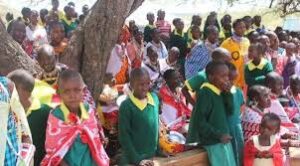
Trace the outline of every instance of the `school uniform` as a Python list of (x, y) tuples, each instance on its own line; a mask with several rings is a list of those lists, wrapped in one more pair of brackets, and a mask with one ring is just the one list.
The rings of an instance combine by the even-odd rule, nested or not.
[(119, 139), (121, 146), (122, 153), (122, 157), (119, 165), (136, 164), (145, 159), (153, 158), (159, 149), (158, 147), (159, 135), (159, 101), (157, 96), (153, 93), (147, 93), (147, 103), (143, 103), (143, 102), (132, 95), (132, 94), (121, 104), (119, 114)]
[(144, 31), (144, 41), (148, 43), (148, 42), (152, 41), (151, 34), (150, 36), (151, 31), (155, 28), (155, 25), (151, 25), (149, 24), (145, 26)]
[(232, 61), (232, 62), (235, 66), (236, 67), (238, 72), (238, 76), (235, 81), (235, 85), (243, 89), (245, 84), (244, 75), (244, 59), (248, 52), (248, 48), (250, 45), (250, 43), (248, 39), (244, 37), (239, 37), (233, 34), (233, 36), (225, 40), (221, 45), (221, 47), (227, 49), (230, 53), (233, 60)]
[(181, 71), (180, 71), (184, 76), (184, 69), (185, 59), (187, 51), (187, 44), (186, 40), (184, 36), (184, 35), (183, 31), (182, 34), (179, 34), (176, 29), (171, 33), (170, 38), (170, 48), (175, 47), (177, 47), (180, 51), (180, 55), (178, 61), (178, 63), (181, 67)]
[(33, 99), (33, 101), (26, 113), (29, 126), (32, 134), (33, 144), (35, 145), (36, 149), (34, 157), (34, 165), (39, 166), (46, 153), (45, 150), (45, 142), (47, 123), (49, 113), (52, 108), (47, 105), (43, 104), (42, 105), (38, 99)]
[(195, 92), (199, 90), (203, 83), (208, 82), (207, 77), (205, 71), (206, 70), (203, 70), (199, 72), (198, 71), (197, 75), (196, 75), (185, 81), (185, 85), (188, 89), (189, 90)]
[(216, 166), (236, 166), (232, 147), (231, 142), (225, 144), (221, 143), (220, 138), (223, 134), (230, 134), (226, 115), (224, 101), (220, 89), (209, 83), (204, 83), (198, 93), (197, 98), (205, 98), (205, 100), (197, 100), (196, 106), (192, 112), (187, 141), (189, 143), (197, 143), (203, 146), (207, 150), (209, 160), (211, 165)]
[(254, 64), (252, 60), (246, 64), (245, 69), (245, 80), (249, 88), (250, 87), (254, 85), (264, 85), (266, 75), (274, 70), (271, 63), (267, 60), (263, 58), (262, 58), (259, 64), (257, 65)]

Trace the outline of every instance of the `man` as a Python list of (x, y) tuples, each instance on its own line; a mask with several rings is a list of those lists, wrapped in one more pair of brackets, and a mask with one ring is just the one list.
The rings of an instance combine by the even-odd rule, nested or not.
[(218, 44), (218, 39), (219, 35), (218, 34), (218, 30), (216, 26), (215, 26), (212, 25), (207, 27), (208, 36), (205, 42), (201, 44), (194, 47), (191, 51), (191, 55), (187, 57), (185, 64), (185, 73), (186, 79), (188, 79), (192, 77), (205, 68), (207, 64), (211, 61), (211, 54), (214, 49), (217, 48)]

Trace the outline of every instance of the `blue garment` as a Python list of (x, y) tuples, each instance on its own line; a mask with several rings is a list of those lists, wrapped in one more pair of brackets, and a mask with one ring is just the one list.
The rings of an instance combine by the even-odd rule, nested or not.
[(185, 73), (186, 79), (188, 79), (196, 75), (199, 71), (203, 70), (212, 59), (211, 58), (209, 49), (206, 47), (204, 43), (194, 47), (191, 51), (191, 55), (186, 59), (185, 66)]

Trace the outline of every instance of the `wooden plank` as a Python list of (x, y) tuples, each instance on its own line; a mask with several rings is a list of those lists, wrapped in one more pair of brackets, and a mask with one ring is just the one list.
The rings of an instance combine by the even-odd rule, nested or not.
[(168, 158), (154, 158), (154, 160), (155, 166), (195, 166), (208, 166), (208, 160), (207, 153), (202, 149), (198, 149), (196, 150), (192, 150), (177, 154), (176, 156)]

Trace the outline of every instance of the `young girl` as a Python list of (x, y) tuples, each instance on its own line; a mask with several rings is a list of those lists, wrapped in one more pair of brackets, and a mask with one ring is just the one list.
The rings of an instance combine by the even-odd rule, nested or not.
[(217, 62), (213, 61), (208, 64), (205, 71), (208, 78), (208, 83), (204, 83), (201, 88), (197, 93), (197, 98), (196, 105), (193, 110), (189, 127), (188, 138), (187, 143), (197, 143), (203, 146), (207, 152), (210, 163), (210, 165), (217, 166), (235, 166), (236, 164), (231, 143), (232, 138), (229, 134), (230, 132), (228, 125), (225, 109), (224, 102), (221, 92), (226, 90), (230, 88), (229, 77), (228, 79), (229, 71), (227, 65), (223, 62)]
[(122, 103), (120, 107), (118, 124), (119, 132), (119, 139), (121, 146), (122, 155), (121, 160), (119, 164), (122, 165), (132, 164), (139, 165), (154, 165), (151, 159), (155, 156), (158, 151), (159, 125), (159, 101), (157, 96), (153, 93), (149, 93), (150, 87), (150, 77), (148, 73), (145, 69), (141, 68), (136, 68), (131, 72), (130, 77), (130, 86), (132, 87), (133, 91), (126, 100)]
[(244, 154), (244, 166), (283, 166), (284, 162), (283, 161), (284, 155), (282, 151), (280, 143), (280, 139), (276, 136), (280, 129), (280, 122), (281, 124), (280, 118), (276, 115), (272, 113), (266, 113), (262, 118), (261, 122), (259, 126), (259, 134), (252, 137), (251, 138), (245, 145)]
[(184, 102), (184, 98), (181, 92), (180, 84), (181, 86), (180, 76), (178, 72), (172, 69), (168, 69), (164, 74), (164, 79), (166, 82), (166, 84), (162, 86), (159, 92), (159, 95), (161, 99), (162, 103), (162, 112), (161, 117), (162, 121), (166, 126), (172, 130), (177, 131), (183, 133), (188, 132), (184, 130), (184, 128), (187, 124), (185, 120), (191, 116), (191, 111), (188, 107)]
[(46, 151), (46, 155), (41, 164), (42, 166), (71, 165), (98, 165), (109, 166), (109, 159), (104, 149), (103, 144), (105, 140), (103, 132), (96, 119), (94, 109), (87, 104), (82, 102), (84, 85), (83, 81), (79, 73), (71, 70), (66, 70), (60, 74), (58, 81), (58, 90), (62, 103), (51, 112), (48, 119), (48, 124), (46, 134), (46, 140), (45, 145)]
[(262, 118), (264, 114), (265, 109), (270, 107), (271, 105), (270, 90), (267, 88), (263, 86), (259, 85), (255, 85), (251, 87), (250, 88), (248, 92), (248, 105), (246, 109), (242, 115), (242, 125), (244, 133), (244, 140), (246, 141), (250, 139), (253, 135), (258, 135), (259, 133), (259, 126)]
[(250, 45), (248, 55), (251, 60), (251, 61), (246, 64), (245, 69), (245, 80), (249, 88), (250, 87), (254, 85), (264, 85), (265, 76), (270, 72), (274, 70), (273, 69), (272, 65), (267, 59), (263, 58), (264, 50), (263, 45), (259, 43), (255, 43)]

